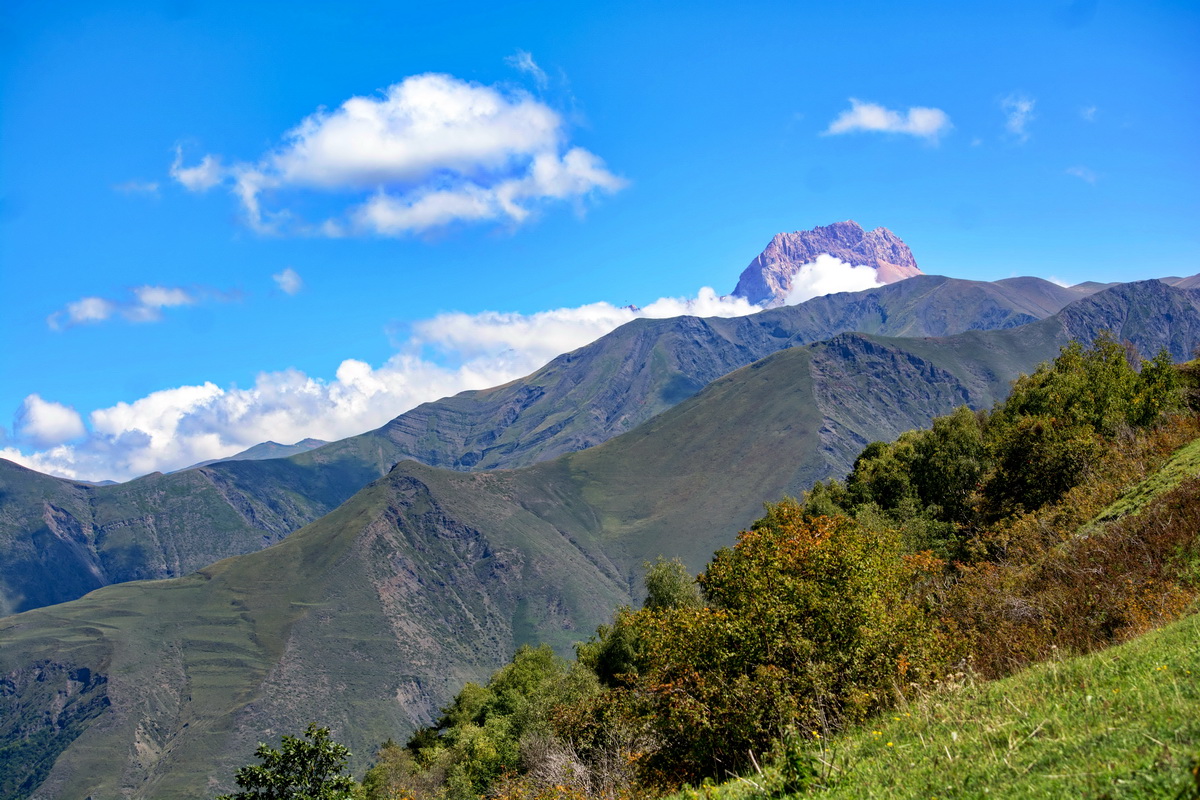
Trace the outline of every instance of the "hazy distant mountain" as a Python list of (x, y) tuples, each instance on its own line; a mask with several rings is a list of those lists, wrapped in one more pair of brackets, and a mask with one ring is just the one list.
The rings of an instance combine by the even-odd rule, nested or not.
[(584, 347), (557, 358), (526, 378), (492, 389), (461, 394), (415, 408), (377, 430), (283, 459), (225, 461), (178, 473), (149, 475), (120, 485), (96, 487), (42, 476), (0, 459), (0, 614), (66, 601), (108, 583), (184, 575), (220, 559), (264, 548), (330, 511), (404, 458), (464, 471), (526, 465), (592, 446), (633, 428), (692, 395), (713, 380), (772, 353), (852, 331), (904, 336), (944, 335), (966, 330), (1009, 327), (1046, 317), (1080, 296), (1077, 292), (1034, 278), (989, 283), (921, 276), (870, 291), (831, 295), (741, 318), (639, 319)]
[(230, 461), (261, 460), (286, 457), (299, 454), (329, 444), (329, 442), (313, 438), (306, 438), (291, 445), (283, 445), (272, 441), (262, 442), (234, 455), (217, 459), (212, 459), (194, 464), (183, 469), (192, 469), (218, 463)]
[(898, 237), (885, 227), (866, 232), (854, 221), (849, 220), (805, 231), (777, 234), (758, 257), (753, 260), (742, 273), (733, 294), (756, 304), (772, 307), (784, 304), (792, 288), (794, 278), (804, 265), (815, 263), (819, 255), (830, 255), (852, 266), (868, 266), (875, 269), (877, 282), (888, 284), (922, 274), (908, 246)]
[(0, 756), (15, 780), (42, 781), (38, 797), (194, 797), (227, 780), (259, 740), (302, 728), (317, 710), (364, 762), (381, 739), (401, 736), (432, 714), (467, 679), (481, 679), (523, 641), (548, 641), (562, 651), (610, 614), (615, 604), (632, 599), (641, 560), (660, 554), (681, 557), (694, 570), (760, 512), (762, 501), (800, 492), (818, 478), (844, 472), (863, 443), (921, 425), (960, 404), (987, 406), (1006, 393), (1010, 378), (1053, 356), (1062, 344), (1105, 326), (1146, 353), (1190, 351), (1200, 340), (1200, 293), (1144, 281), (1081, 300), (1044, 320), (1004, 330), (972, 331), (946, 338), (900, 338), (853, 334), (786, 350), (721, 378), (687, 401), (600, 446), (520, 469), (465, 473), (404, 461), (339, 508), (271, 549), (221, 562), (185, 579), (105, 587), (81, 600), (0, 620), (0, 672), (9, 688), (0, 694)]

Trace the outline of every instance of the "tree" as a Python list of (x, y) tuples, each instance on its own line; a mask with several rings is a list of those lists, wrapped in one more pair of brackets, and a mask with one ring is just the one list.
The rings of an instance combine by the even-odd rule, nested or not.
[(668, 560), (660, 555), (654, 563), (644, 562), (647, 596), (643, 607), (655, 610), (674, 608), (694, 608), (702, 605), (700, 593), (695, 580), (689, 573), (679, 558)]
[(263, 763), (242, 767), (235, 775), (236, 784), (243, 790), (236, 793), (220, 796), (216, 800), (349, 800), (353, 797), (357, 784), (344, 770), (351, 754), (348, 748), (330, 739), (330, 730), (310, 722), (302, 738), (283, 735), (280, 750), (276, 750), (263, 743), (258, 744), (255, 755)]

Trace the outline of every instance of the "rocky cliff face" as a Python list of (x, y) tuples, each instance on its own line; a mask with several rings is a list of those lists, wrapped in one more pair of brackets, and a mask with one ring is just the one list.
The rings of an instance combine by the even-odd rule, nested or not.
[(885, 284), (922, 274), (908, 246), (885, 227), (866, 231), (855, 222), (847, 220), (811, 230), (777, 234), (758, 257), (743, 271), (733, 294), (755, 303), (770, 307), (783, 305), (791, 289), (793, 278), (804, 265), (813, 263), (819, 255), (827, 254), (853, 266), (865, 265), (875, 268), (878, 281)]

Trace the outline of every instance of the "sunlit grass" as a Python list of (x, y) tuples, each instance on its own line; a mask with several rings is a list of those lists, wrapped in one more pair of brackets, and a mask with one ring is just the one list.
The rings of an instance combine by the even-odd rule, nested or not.
[[(1200, 798), (1193, 769), (1200, 754), (1200, 615), (1196, 614), (1125, 644), (1083, 657), (1053, 659), (1000, 682), (976, 683), (965, 672), (949, 676), (936, 691), (909, 698), (892, 711), (844, 734), (824, 738), (808, 732), (797, 737), (792, 751), (808, 772), (807, 789), (792, 793), (832, 798), (952, 798), (975, 797), (1067, 798)], [(786, 795), (782, 758), (764, 770), (721, 785), (683, 793), (685, 797), (743, 798)]]

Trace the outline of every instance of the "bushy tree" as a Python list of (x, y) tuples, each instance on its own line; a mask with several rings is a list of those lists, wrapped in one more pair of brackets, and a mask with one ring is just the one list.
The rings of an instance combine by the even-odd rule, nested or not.
[(996, 408), (985, 425), (985, 440), (995, 467), (982, 490), (994, 516), (1035, 510), (1062, 497), (1068, 490), (1080, 483), (1114, 437), (1133, 429), (1150, 427), (1181, 405), (1179, 376), (1165, 351), (1146, 363), (1139, 360), (1105, 332), (1086, 349), (1077, 342), (1068, 343), (1053, 362), (1040, 365), (1033, 374), (1018, 378), (1008, 399)]
[(907, 593), (914, 571), (902, 556), (898, 535), (866, 531), (848, 518), (806, 518), (801, 504), (789, 499), (768, 507), (767, 515), (739, 537), (736, 546), (719, 551), (699, 579), (707, 605), (703, 608), (642, 609), (632, 620), (642, 644), (636, 687), (659, 746), (649, 763), (663, 783), (719, 775), (744, 765), (751, 751), (763, 752), (788, 728), (798, 726), (811, 733), (863, 715), (888, 700), (895, 683), (913, 679), (924, 667), (933, 627)]
[(975, 412), (964, 406), (946, 416), (935, 419), (931, 428), (915, 438), (912, 465), (912, 480), (920, 500), (931, 511), (931, 515), (945, 522), (967, 523), (973, 515), (976, 492), (988, 468), (988, 461), (980, 422)]
[(647, 596), (643, 607), (655, 610), (674, 608), (700, 607), (701, 603), (700, 592), (695, 580), (678, 558), (669, 560), (659, 556), (655, 562), (644, 563)]
[[(471, 798), (487, 794), (502, 775), (518, 771), (521, 766), (522, 743), (527, 737), (552, 735), (552, 715), (556, 708), (599, 690), (599, 684), (591, 672), (556, 656), (549, 646), (537, 647), (524, 646), (484, 685), (469, 683), (459, 692), (434, 726), (417, 731), (407, 744), (419, 769), (437, 776), (443, 793), (450, 798)], [(409, 770), (408, 761), (396, 758), (398, 769)], [(426, 782), (402, 776), (410, 786)]]
[(235, 775), (235, 780), (241, 791), (232, 794), (219, 796), (217, 800), (351, 800), (358, 784), (344, 771), (351, 752), (347, 748), (331, 739), (329, 729), (310, 722), (302, 738), (284, 735), (279, 751), (261, 742), (254, 754), (263, 763), (240, 768)]

